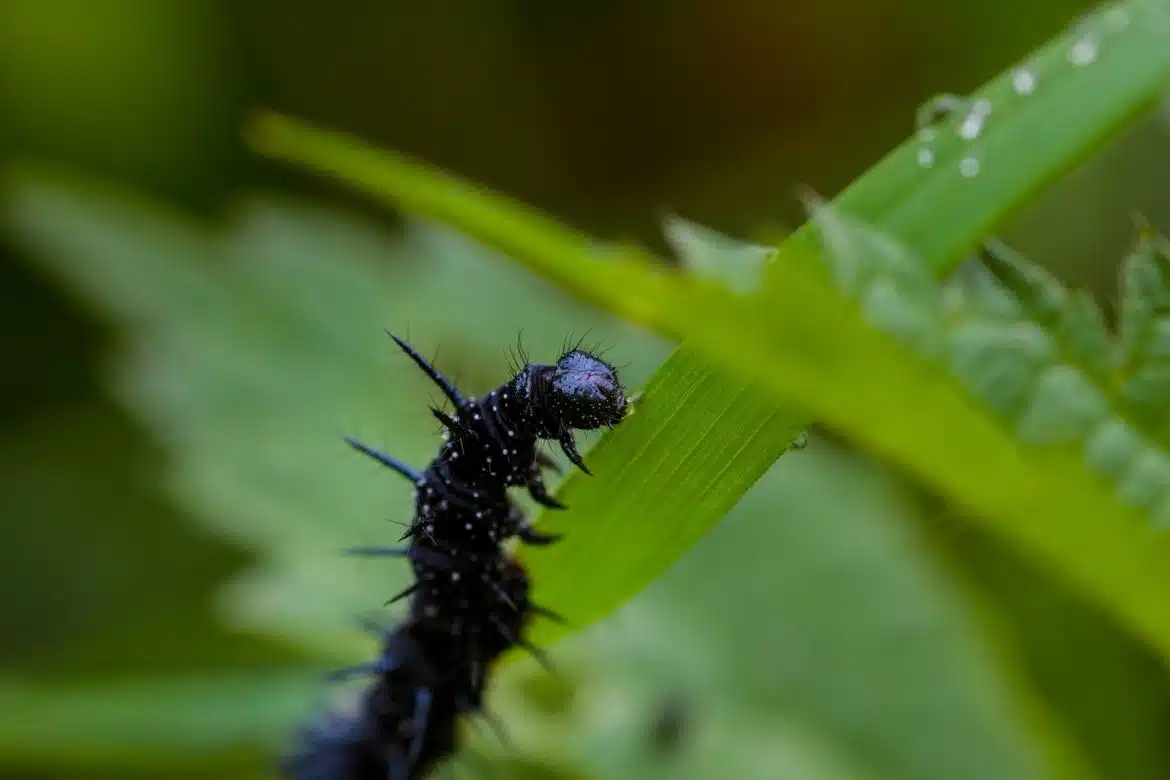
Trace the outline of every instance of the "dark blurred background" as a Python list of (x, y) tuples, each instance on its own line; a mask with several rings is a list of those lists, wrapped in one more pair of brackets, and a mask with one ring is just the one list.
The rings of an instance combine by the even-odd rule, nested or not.
[[(259, 161), (244, 148), (239, 128), (250, 110), (263, 106), (345, 130), (509, 193), (599, 236), (639, 240), (661, 248), (657, 223), (667, 210), (735, 234), (800, 223), (797, 184), (831, 196), (913, 131), (914, 109), (933, 93), (967, 91), (1000, 71), (1069, 24), (1088, 4), (1066, 0), (822, 0), (816, 3), (757, 0), (561, 0), (447, 0), (443, 2), (284, 0), (0, 0), (0, 163), (43, 161), (120, 182), (193, 213), (215, 218), (238, 193), (260, 189), (295, 193), (372, 214), (366, 205), (317, 181)], [(0, 233), (0, 343), (6, 366), (0, 386), (0, 507), (5, 522), (0, 584), (0, 663), (17, 673), (65, 678), (235, 665), (297, 655), (286, 647), (225, 632), (205, 607), (215, 589), (248, 559), (238, 549), (194, 530), (159, 487), (165, 453), (100, 387), (114, 332), (104, 318), (63, 295)], [(1170, 153), (1160, 116), (1152, 116), (1006, 229), (1032, 256), (1110, 302), (1116, 263), (1131, 233), (1128, 212), (1142, 210), (1165, 229), (1170, 206), (1165, 185)], [(997, 563), (995, 588), (1048, 594), (1027, 575)], [(1131, 668), (1147, 669), (1143, 654), (1103, 628), (1092, 640), (1115, 644)], [(1154, 768), (1112, 743), (1103, 752), (1143, 768), (1113, 776), (1154, 777), (1169, 765)], [(983, 551), (963, 541), (963, 565), (975, 567)], [(675, 710), (667, 710), (660, 733), (673, 734)], [(164, 581), (147, 572), (173, 571)]]

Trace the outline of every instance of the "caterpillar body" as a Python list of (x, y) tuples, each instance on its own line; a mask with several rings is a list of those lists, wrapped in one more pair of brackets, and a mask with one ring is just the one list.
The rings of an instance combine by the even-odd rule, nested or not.
[(381, 651), (376, 661), (339, 672), (337, 678), (368, 674), (371, 680), (351, 713), (329, 712), (305, 728), (295, 749), (282, 760), (282, 774), (290, 780), (419, 780), (456, 749), (459, 719), (480, 713), (492, 664), (512, 647), (526, 648), (546, 664), (543, 652), (525, 640), (525, 628), (534, 617), (561, 619), (556, 613), (530, 602), (528, 574), (502, 547), (514, 537), (527, 544), (548, 545), (560, 538), (537, 531), (510, 497), (509, 488), (524, 488), (538, 504), (557, 510), (565, 507), (548, 492), (542, 473), (554, 463), (537, 449), (541, 439), (556, 442), (574, 465), (589, 474), (576, 446), (573, 431), (615, 426), (627, 415), (627, 400), (615, 367), (583, 348), (567, 349), (553, 365), (525, 363), (508, 382), (478, 398), (465, 398), (453, 384), (405, 341), (390, 333), (395, 342), (439, 388), (454, 407), (450, 415), (436, 407), (430, 411), (444, 426), (444, 443), (427, 467), (420, 471), (351, 437), (349, 445), (415, 483), (415, 512), (400, 547), (354, 548), (353, 553), (407, 558), (415, 581), (391, 600), (410, 599), (406, 618), (393, 629), (379, 632)]

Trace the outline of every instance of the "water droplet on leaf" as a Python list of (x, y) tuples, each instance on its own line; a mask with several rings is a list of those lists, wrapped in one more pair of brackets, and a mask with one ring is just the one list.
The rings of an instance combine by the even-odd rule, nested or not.
[(1032, 94), (1035, 90), (1037, 85), (1037, 80), (1036, 76), (1031, 70), (1022, 67), (1014, 70), (1012, 76), (1012, 83), (1014, 91), (1019, 95), (1024, 96)]

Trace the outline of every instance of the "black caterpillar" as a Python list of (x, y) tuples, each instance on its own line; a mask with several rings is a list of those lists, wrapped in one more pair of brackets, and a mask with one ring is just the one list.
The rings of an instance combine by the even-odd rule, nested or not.
[(530, 601), (526, 571), (502, 549), (513, 536), (528, 544), (547, 545), (560, 538), (534, 529), (508, 495), (509, 487), (525, 487), (536, 502), (551, 508), (565, 508), (547, 492), (542, 471), (554, 464), (536, 449), (540, 439), (556, 441), (573, 464), (589, 473), (577, 450), (573, 431), (615, 426), (626, 415), (627, 399), (614, 367), (579, 346), (565, 351), (554, 365), (526, 363), (509, 382), (479, 398), (464, 398), (457, 388), (400, 337), (389, 334), (453, 404), (452, 414), (431, 408), (444, 427), (444, 444), (426, 469), (421, 472), (350, 437), (347, 443), (415, 483), (415, 515), (402, 539), (406, 547), (356, 548), (352, 553), (408, 558), (416, 581), (390, 601), (409, 598), (408, 617), (394, 629), (379, 633), (383, 651), (375, 662), (339, 672), (335, 676), (371, 675), (373, 679), (352, 713), (330, 713), (305, 729), (297, 749), (281, 763), (282, 774), (291, 780), (417, 780), (455, 750), (460, 716), (481, 713), (488, 673), (494, 661), (513, 646), (527, 649), (547, 665), (543, 653), (524, 639), (524, 630), (532, 617), (562, 618)]

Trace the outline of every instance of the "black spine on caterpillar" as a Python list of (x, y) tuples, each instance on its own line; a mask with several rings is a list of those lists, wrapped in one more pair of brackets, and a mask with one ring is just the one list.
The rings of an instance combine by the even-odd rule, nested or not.
[(610, 427), (624, 419), (627, 401), (613, 366), (579, 348), (566, 351), (554, 365), (526, 364), (510, 381), (478, 399), (467, 399), (408, 344), (392, 334), (393, 339), (440, 388), (454, 406), (452, 414), (431, 410), (446, 428), (444, 445), (426, 469), (420, 472), (351, 438), (350, 445), (414, 482), (416, 511), (403, 548), (360, 548), (350, 552), (408, 558), (416, 581), (391, 601), (409, 597), (409, 616), (400, 627), (380, 635), (384, 647), (376, 662), (341, 671), (337, 677), (374, 676), (352, 713), (331, 715), (306, 729), (299, 748), (282, 765), (285, 776), (297, 780), (417, 780), (455, 749), (457, 720), (480, 711), (489, 670), (494, 661), (513, 646), (527, 649), (548, 666), (543, 653), (525, 640), (524, 629), (533, 617), (562, 618), (528, 600), (529, 581), (522, 567), (503, 552), (502, 543), (514, 536), (529, 544), (549, 544), (558, 538), (535, 531), (507, 494), (510, 487), (526, 487), (536, 501), (551, 508), (564, 508), (546, 491), (541, 472), (552, 464), (537, 451), (538, 439), (556, 440), (573, 463), (588, 473), (576, 447), (572, 431)]

